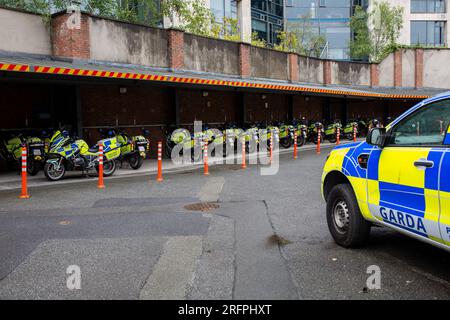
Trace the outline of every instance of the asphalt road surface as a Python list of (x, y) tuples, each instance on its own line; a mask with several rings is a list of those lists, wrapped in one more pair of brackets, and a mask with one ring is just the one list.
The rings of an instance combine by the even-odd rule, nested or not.
[[(373, 228), (370, 242), (361, 249), (344, 249), (336, 245), (330, 237), (325, 221), (325, 206), (320, 193), (320, 178), (327, 151), (323, 150), (321, 157), (310, 151), (300, 153), (296, 161), (289, 155), (281, 155), (279, 172), (275, 175), (262, 176), (259, 165), (251, 165), (244, 171), (238, 165), (210, 166), (210, 175), (206, 177), (201, 170), (165, 175), (163, 183), (157, 183), (152, 175), (105, 180), (106, 190), (97, 190), (95, 181), (31, 189), (32, 199), (17, 200), (17, 191), (0, 192), (0, 299), (304, 299), (450, 299), (450, 255), (444, 251), (383, 228)], [(380, 289), (368, 289), (366, 283), (369, 276), (367, 267), (377, 265), (381, 272)], [(188, 210), (185, 205), (208, 202), (217, 205), (204, 211)], [(72, 273), (74, 266), (79, 272)], [(75, 275), (80, 282), (73, 281)]]

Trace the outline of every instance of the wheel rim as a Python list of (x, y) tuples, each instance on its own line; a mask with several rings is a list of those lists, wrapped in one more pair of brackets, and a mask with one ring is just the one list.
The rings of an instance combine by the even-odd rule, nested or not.
[(137, 166), (137, 165), (139, 161), (138, 156), (134, 156), (130, 158), (130, 165), (133, 167)]
[(111, 173), (114, 168), (114, 160), (110, 161), (108, 161), (104, 163), (104, 174), (106, 174), (107, 175)]
[(60, 165), (58, 170), (55, 165), (56, 164), (50, 164), (48, 168), (48, 172), (47, 172), (50, 177), (57, 180), (58, 179), (60, 179), (64, 173), (64, 170), (63, 165)]
[(349, 212), (348, 206), (346, 202), (342, 200), (338, 200), (340, 201), (337, 201), (334, 207), (333, 214), (333, 219), (337, 230), (341, 233), (345, 233), (348, 229), (350, 221)]

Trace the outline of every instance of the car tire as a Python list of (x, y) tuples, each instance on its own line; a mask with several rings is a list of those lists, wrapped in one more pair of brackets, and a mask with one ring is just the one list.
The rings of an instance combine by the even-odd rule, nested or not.
[(340, 184), (333, 187), (327, 198), (327, 210), (326, 208), (327, 223), (331, 234), (336, 243), (341, 246), (348, 248), (361, 246), (367, 241), (370, 233), (371, 223), (364, 219), (361, 213), (354, 193), (350, 184)]

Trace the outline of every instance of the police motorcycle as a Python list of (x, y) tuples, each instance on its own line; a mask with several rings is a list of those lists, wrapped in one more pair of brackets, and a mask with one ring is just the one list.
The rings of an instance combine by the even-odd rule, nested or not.
[(203, 132), (195, 133), (189, 133), (189, 131), (185, 129), (170, 127), (166, 134), (165, 152), (167, 157), (171, 159), (173, 150), (179, 145), (177, 154), (182, 157), (185, 151), (189, 152), (191, 160), (195, 162), (199, 161), (202, 156), (203, 136)]
[(146, 137), (150, 131), (143, 129), (143, 135), (131, 136), (124, 132), (119, 129), (111, 128), (107, 129), (100, 129), (100, 132), (103, 138), (112, 138), (116, 137), (118, 144), (120, 147), (120, 155), (116, 160), (121, 163), (121, 168), (124, 162), (128, 162), (129, 166), (134, 170), (138, 169), (143, 165), (143, 161), (146, 157), (149, 150), (149, 141)]
[(62, 179), (67, 171), (76, 171), (89, 172), (89, 170), (94, 169), (98, 172), (99, 158), (99, 145), (103, 144), (103, 175), (107, 177), (112, 175), (116, 169), (116, 160), (120, 155), (120, 147), (116, 137), (100, 140), (94, 147), (90, 148), (85, 141), (75, 137), (71, 137), (67, 131), (58, 131), (55, 132), (50, 141), (48, 157), (44, 167), (44, 175), (51, 181), (56, 181)]
[(27, 173), (33, 176), (37, 174), (42, 167), (45, 158), (44, 143), (39, 137), (33, 136), (27, 136), (20, 134), (6, 134), (0, 144), (0, 156), (7, 164), (11, 170), (16, 170), (20, 169), (22, 152), (22, 146), (26, 146), (27, 150)]
[(294, 119), (293, 122), (293, 126), (295, 131), (297, 135), (297, 146), (300, 147), (304, 145), (307, 141), (308, 137), (308, 130), (307, 121), (303, 116), (300, 121), (298, 121)]
[(318, 142), (318, 138), (320, 132), (321, 142), (323, 142), (325, 138), (325, 133), (323, 125), (320, 121), (311, 121), (311, 122), (308, 128), (308, 141), (312, 142), (315, 144), (319, 143)]
[(325, 139), (327, 139), (330, 143), (334, 143), (337, 141), (337, 137), (338, 127), (342, 132), (342, 125), (340, 122), (340, 120), (335, 120), (334, 122), (326, 126), (325, 131)]
[(345, 126), (343, 129), (343, 134), (347, 140), (353, 140), (354, 132), (355, 130), (357, 136), (359, 133), (358, 126), (358, 122), (355, 120), (350, 120)]
[(368, 129), (369, 131), (374, 128), (380, 128), (384, 126), (382, 124), (377, 118), (373, 118), (368, 121)]
[(289, 148), (293, 144), (294, 138), (294, 133), (295, 129), (293, 125), (288, 125), (281, 122), (279, 124), (278, 122), (279, 130), (279, 137), (280, 145), (285, 148)]
[(225, 128), (223, 131), (225, 147), (226, 152), (224, 152), (225, 157), (226, 156), (228, 152), (232, 151), (234, 153), (237, 147), (237, 140), (239, 132), (239, 131), (235, 123), (227, 123), (226, 125), (225, 123)]
[(246, 147), (246, 151), (247, 153), (254, 152), (257, 150), (259, 142), (259, 129), (257, 125), (253, 123), (248, 123), (244, 125), (244, 133), (242, 134), (245, 139)]
[(258, 124), (259, 130), (259, 138), (258, 151), (259, 149), (261, 142), (265, 142), (268, 151), (269, 149), (270, 151), (270, 142), (273, 134), (273, 139), (275, 139), (279, 143), (280, 140), (279, 135), (279, 128), (276, 126), (271, 124), (267, 125), (263, 124), (264, 123), (260, 123)]

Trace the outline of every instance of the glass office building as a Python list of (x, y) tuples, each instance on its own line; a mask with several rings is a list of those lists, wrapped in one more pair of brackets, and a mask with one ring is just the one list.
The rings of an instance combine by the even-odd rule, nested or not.
[(223, 18), (226, 17), (236, 19), (237, 17), (237, 7), (236, 0), (210, 0), (210, 8), (214, 15), (217, 22), (222, 23), (223, 23)]
[(286, 0), (285, 14), (287, 30), (295, 30), (298, 26), (306, 23), (312, 32), (323, 35), (326, 41), (321, 57), (325, 58), (341, 60), (346, 60), (350, 59), (349, 44), (352, 37), (352, 33), (350, 27), (350, 19), (357, 4), (367, 10), (368, 4), (368, 0)]
[(273, 45), (279, 42), (277, 34), (284, 29), (284, 0), (251, 0), (251, 6), (252, 32), (256, 32), (259, 38), (265, 40), (269, 45)]

